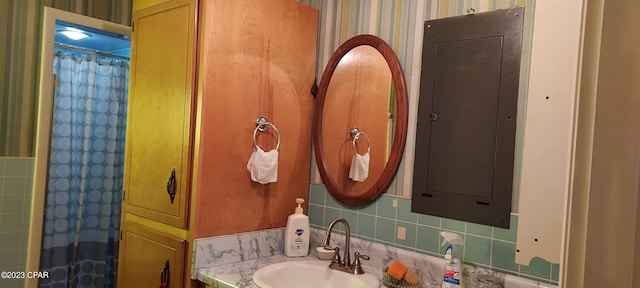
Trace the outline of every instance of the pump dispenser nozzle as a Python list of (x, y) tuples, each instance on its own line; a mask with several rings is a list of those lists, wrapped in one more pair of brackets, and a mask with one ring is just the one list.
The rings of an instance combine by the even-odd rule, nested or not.
[(302, 203), (304, 203), (304, 199), (302, 198), (296, 198), (296, 202), (298, 206), (295, 209), (295, 214), (303, 214), (303, 208), (301, 206)]

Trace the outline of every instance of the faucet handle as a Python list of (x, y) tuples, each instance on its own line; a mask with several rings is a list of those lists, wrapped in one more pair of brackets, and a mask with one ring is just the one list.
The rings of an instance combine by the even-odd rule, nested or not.
[(355, 261), (354, 259), (353, 266), (353, 273), (356, 274), (364, 274), (364, 269), (363, 271), (361, 263), (360, 259), (369, 260), (370, 260), (370, 257), (367, 255), (362, 255), (358, 252), (355, 252), (354, 255)]
[(340, 251), (339, 247), (337, 247), (333, 248), (328, 245), (326, 245), (322, 247), (326, 250), (333, 250), (335, 251), (334, 256), (330, 265), (339, 264), (341, 265), (342, 264), (339, 252), (341, 252)]

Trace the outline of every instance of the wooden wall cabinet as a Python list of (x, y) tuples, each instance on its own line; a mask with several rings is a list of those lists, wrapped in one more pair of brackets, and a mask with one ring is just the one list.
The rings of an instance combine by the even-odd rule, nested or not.
[[(122, 287), (157, 287), (163, 265), (170, 258), (172, 287), (197, 287), (202, 286), (181, 271), (190, 271), (191, 257), (193, 239), (197, 238), (284, 227), (298, 197), (308, 197), (312, 106), (311, 88), (314, 84), (318, 10), (292, 0), (255, 1), (251, 0), (170, 0), (134, 11), (131, 76), (125, 157), (125, 172), (120, 260), (118, 283)], [(277, 182), (264, 185), (252, 182), (246, 166), (254, 147), (253, 135), (257, 116), (266, 116), (279, 130), (281, 139)], [(271, 128), (256, 135), (256, 143), (266, 151), (275, 147), (276, 139)], [(172, 202), (168, 188), (174, 189), (175, 195)], [(143, 280), (136, 271), (145, 271)]]
[[(194, 4), (184, 1), (173, 1), (135, 12), (133, 26), (131, 79), (127, 126), (123, 212), (134, 214), (180, 228), (185, 228), (189, 179), (192, 95), (194, 31)], [(173, 190), (174, 196), (170, 195), (169, 190)]]
[(189, 243), (187, 235), (188, 229), (188, 205), (190, 188), (193, 124), (193, 87), (195, 55), (196, 1), (181, 0), (167, 2), (134, 11), (133, 26), (127, 130), (125, 154), (125, 168), (121, 241), (119, 254), (120, 258), (118, 281), (120, 287), (160, 287), (160, 274), (166, 262), (170, 263), (170, 287), (185, 287), (186, 279), (183, 272), (187, 267), (185, 256)]

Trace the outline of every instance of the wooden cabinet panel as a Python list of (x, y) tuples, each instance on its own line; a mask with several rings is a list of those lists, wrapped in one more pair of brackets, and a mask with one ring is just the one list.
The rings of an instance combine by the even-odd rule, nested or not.
[[(189, 147), (191, 132), (192, 81), (193, 77), (194, 10), (193, 3), (181, 1), (172, 1), (138, 11), (134, 14), (134, 26), (132, 46), (131, 83), (128, 111), (124, 206), (124, 211), (135, 214), (178, 227), (185, 227), (189, 176)], [(168, 192), (168, 181), (175, 170), (175, 197), (172, 202)]]
[[(309, 182), (311, 119), (313, 102), (310, 88), (314, 85), (318, 11), (307, 5), (288, 0), (257, 1), (251, 0), (219, 0), (203, 2), (200, 8), (199, 71), (199, 108), (202, 112), (198, 117), (200, 122), (197, 161), (195, 237), (205, 237), (286, 226), (287, 215), (292, 213), (296, 197), (308, 197)], [(263, 185), (251, 181), (246, 165), (253, 150), (253, 134), (256, 118), (261, 115), (267, 117), (278, 129), (281, 136), (279, 152), (277, 182)], [(256, 142), (265, 151), (273, 149), (277, 141), (274, 130), (270, 128), (256, 136)]]
[(169, 274), (169, 278), (168, 287), (182, 287), (184, 278), (185, 240), (165, 235), (140, 225), (130, 222), (125, 222), (122, 231), (122, 239), (120, 249), (120, 257), (118, 277), (118, 287), (159, 287), (161, 273), (168, 260)]

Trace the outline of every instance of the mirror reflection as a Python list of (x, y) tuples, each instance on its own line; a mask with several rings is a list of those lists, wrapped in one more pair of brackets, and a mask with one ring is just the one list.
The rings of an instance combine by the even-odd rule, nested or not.
[[(388, 161), (394, 136), (395, 94), (391, 71), (387, 62), (381, 53), (376, 49), (368, 45), (361, 45), (352, 49), (341, 58), (334, 71), (327, 88), (322, 117), (322, 146), (324, 150), (328, 173), (343, 190), (352, 195), (359, 195), (364, 193), (374, 185), (380, 177)], [(369, 152), (368, 174), (362, 182), (350, 178), (350, 170), (354, 171), (363, 170), (354, 162), (355, 151), (362, 156)], [(352, 128), (357, 128), (367, 136), (353, 140), (351, 132)]]
[[(346, 205), (362, 206), (375, 199), (388, 188), (396, 173), (404, 151), (408, 123), (407, 108), (408, 110), (406, 84), (401, 66), (392, 48), (377, 36), (365, 34), (351, 38), (337, 48), (326, 67), (320, 82), (314, 110), (314, 150), (319, 173), (327, 189), (336, 200)], [(351, 135), (355, 127), (364, 134), (354, 141)], [(365, 177), (353, 177), (354, 168), (357, 176), (367, 175)], [(363, 155), (368, 156), (367, 161), (361, 161)]]

